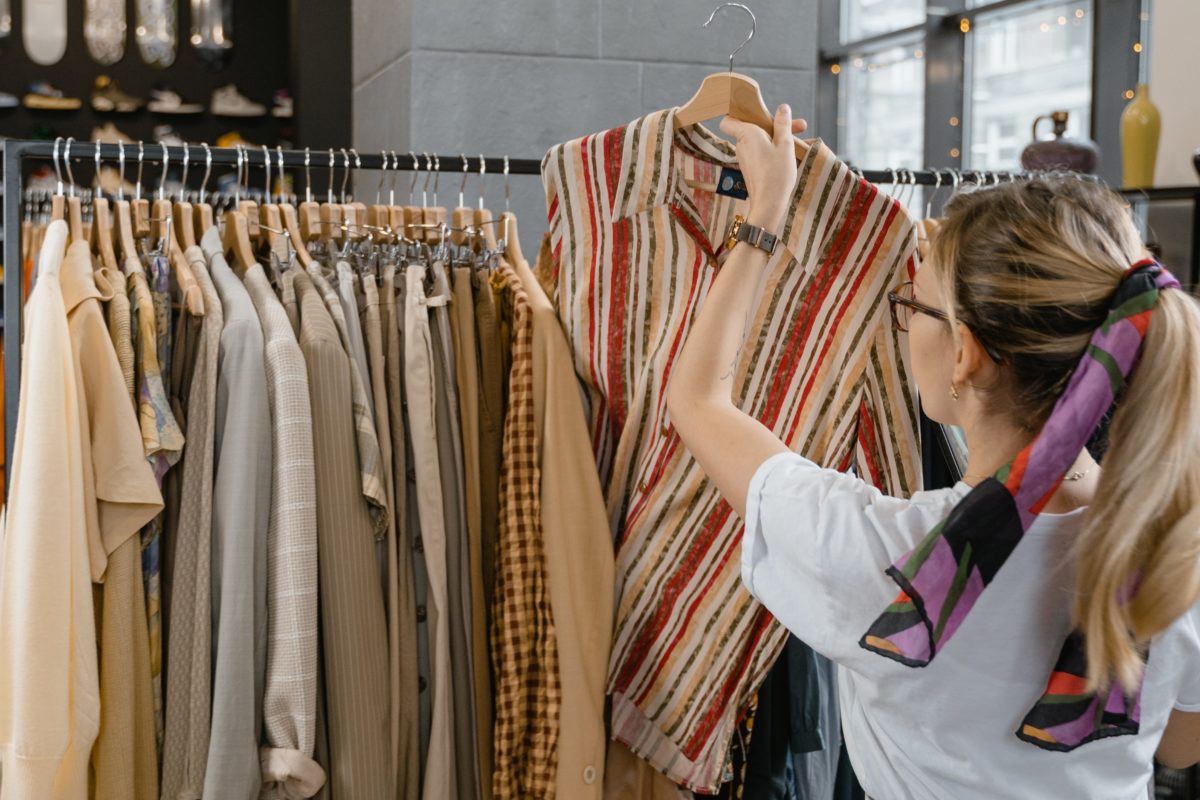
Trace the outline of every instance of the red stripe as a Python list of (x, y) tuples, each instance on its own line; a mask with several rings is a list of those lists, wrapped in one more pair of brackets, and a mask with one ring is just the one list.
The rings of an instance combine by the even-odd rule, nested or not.
[(882, 474), (877, 458), (879, 454), (878, 439), (876, 435), (875, 424), (867, 404), (865, 400), (860, 403), (859, 416), (858, 440), (872, 485), (879, 487), (883, 485)]
[[(622, 692), (626, 690), (633, 677), (647, 657), (653, 655), (657, 658), (656, 676), (668, 660), (667, 651), (657, 645), (658, 637), (672, 615), (675, 604), (690, 578), (701, 565), (708, 567), (706, 557), (714, 542), (718, 532), (733, 511), (726, 502), (721, 501), (703, 524), (691, 545), (684, 554), (678, 568), (661, 588), (660, 600), (656, 605), (652, 618), (639, 632), (630, 649), (630, 654), (613, 681), (615, 689)], [(707, 592), (701, 590), (696, 600), (703, 598)]]
[(771, 629), (774, 619), (764, 608), (759, 619), (747, 640), (745, 648), (738, 661), (740, 668), (729, 673), (704, 715), (698, 722), (692, 735), (683, 745), (683, 752), (690, 760), (698, 758), (704, 746), (721, 717), (732, 701), (735, 689), (741, 684), (754, 652), (758, 649), (766, 632)]
[(615, 213), (615, 206), (617, 189), (622, 160), (621, 159), (625, 128), (619, 127), (610, 130), (604, 134), (605, 170), (609, 200), (609, 208), (610, 214)]
[(1014, 460), (1007, 480), (1005, 484), (1011, 494), (1015, 497), (1024, 475), (1032, 449), (1032, 444), (1020, 451)]
[(557, 193), (555, 193), (548, 208), (547, 216), (548, 222), (553, 223), (554, 218), (559, 206), (559, 197)]
[[(864, 212), (876, 195), (875, 187), (869, 184), (859, 184), (859, 190), (851, 200), (851, 211), (847, 216), (844, 235), (840, 236), (841, 247), (830, 247), (828, 256), (821, 272), (832, 272), (841, 267), (851, 243), (857, 239), (870, 215)], [(833, 320), (826, 328), (827, 337), (809, 372), (809, 377), (800, 393), (800, 408), (804, 408), (821, 369), (841, 323), (863, 283), (869, 270), (860, 270)], [(899, 212), (900, 206), (890, 202), (887, 217), (880, 229), (881, 233), (867, 258), (874, 259), (882, 245), (883, 235)], [(833, 286), (833, 280), (831, 276), (818, 297), (807, 300), (820, 309)], [(798, 364), (798, 359), (792, 362), (791, 368), (781, 386), (790, 386)], [(787, 441), (792, 441), (801, 420), (798, 414), (787, 432)], [(803, 349), (803, 341), (797, 349)]]
[(1077, 695), (1087, 693), (1087, 683), (1086, 678), (1065, 672), (1057, 671), (1051, 674), (1045, 694), (1052, 695)]
[(715, 259), (716, 254), (704, 231), (697, 226), (677, 205), (671, 204), (670, 210), (687, 232), (697, 243), (708, 256)]
[(618, 432), (623, 430), (626, 417), (626, 405), (624, 371), (624, 351), (626, 335), (625, 324), (629, 270), (629, 247), (632, 219), (627, 217), (614, 223), (612, 227), (614, 241), (612, 257), (612, 270), (610, 275), (607, 357), (608, 395), (615, 428)]
[(1141, 337), (1144, 338), (1152, 316), (1153, 309), (1149, 309), (1126, 318), (1126, 320), (1132, 324), (1138, 332)]

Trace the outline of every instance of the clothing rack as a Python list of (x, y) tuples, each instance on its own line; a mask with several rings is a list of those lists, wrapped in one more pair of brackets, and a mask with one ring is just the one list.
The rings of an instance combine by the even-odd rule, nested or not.
[[(20, 251), (21, 204), (23, 196), (23, 169), (26, 161), (51, 162), (56, 158), (82, 164), (95, 163), (99, 148), (99, 161), (112, 165), (124, 160), (126, 168), (135, 169), (133, 162), (156, 164), (183, 165), (186, 160), (192, 170), (207, 170), (209, 166), (261, 168), (268, 157), (270, 169), (277, 169), (281, 161), (285, 169), (304, 169), (309, 176), (312, 170), (360, 170), (500, 175), (540, 175), (541, 160), (498, 157), (401, 153), (394, 151), (363, 153), (341, 148), (298, 149), (222, 148), (200, 145), (168, 146), (152, 143), (137, 145), (71, 141), (69, 149), (55, 142), (11, 139), (0, 142), (3, 152), (3, 263), (6, 271), (3, 292), (4, 330), (5, 430), (5, 464), (10, 462), (17, 420), (20, 379), (23, 290), (22, 255)], [(1022, 179), (1025, 173), (965, 171), (948, 169), (920, 170), (898, 169), (853, 171), (862, 178), (878, 185), (956, 187), (963, 183), (990, 184)], [(315, 198), (325, 196), (314, 190)]]

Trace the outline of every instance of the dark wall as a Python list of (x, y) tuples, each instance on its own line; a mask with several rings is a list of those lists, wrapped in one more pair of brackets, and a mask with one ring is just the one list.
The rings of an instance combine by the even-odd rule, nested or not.
[[(125, 55), (120, 62), (107, 67), (94, 62), (88, 52), (83, 34), (83, 0), (67, 0), (68, 26), (67, 52), (59, 63), (49, 66), (36, 65), (25, 55), (21, 32), (22, 23), (21, 0), (12, 0), (13, 35), (0, 40), (0, 90), (22, 97), (32, 81), (43, 79), (84, 102), (82, 110), (69, 112), (34, 111), (22, 107), (0, 110), (0, 136), (23, 138), (66, 136), (89, 140), (93, 128), (110, 120), (129, 137), (151, 141), (154, 125), (173, 124), (188, 141), (213, 143), (222, 134), (235, 129), (251, 142), (273, 145), (281, 138), (303, 145), (295, 139), (296, 121), (278, 120), (269, 116), (261, 119), (219, 119), (207, 111), (213, 89), (233, 81), (244, 95), (270, 108), (273, 93), (279, 88), (290, 88), (300, 107), (302, 89), (293, 82), (291, 57), (289, 0), (233, 0), (233, 48), (219, 70), (204, 62), (187, 41), (190, 25), (190, 2), (178, 0), (178, 40), (176, 61), (167, 69), (158, 69), (143, 63), (134, 38), (135, 2), (127, 0), (127, 31)], [(189, 101), (202, 103), (207, 110), (199, 116), (155, 115), (144, 109), (132, 115), (94, 112), (89, 103), (94, 78), (102, 73), (113, 77), (127, 93), (144, 99), (153, 85), (162, 81)], [(343, 138), (349, 142), (349, 125)]]

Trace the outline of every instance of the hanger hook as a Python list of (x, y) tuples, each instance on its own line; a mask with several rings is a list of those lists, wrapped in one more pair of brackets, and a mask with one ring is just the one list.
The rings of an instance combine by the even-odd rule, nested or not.
[(234, 189), (234, 202), (235, 206), (240, 205), (240, 197), (243, 161), (243, 154), (241, 145), (235, 145), (236, 171)]
[(212, 162), (212, 155), (211, 150), (208, 144), (204, 142), (203, 147), (205, 151), (205, 172), (199, 195), (199, 202), (203, 204), (206, 198), (206, 188), (211, 174)]
[(414, 199), (415, 186), (420, 174), (420, 163), (418, 157), (414, 151), (408, 151), (408, 153), (413, 162), (413, 176), (410, 185), (409, 206), (414, 205), (413, 197)]
[(67, 174), (69, 185), (69, 193), (71, 197), (76, 197), (76, 188), (70, 161), (70, 151), (72, 143), (75, 141), (74, 137), (67, 137), (64, 144), (64, 148), (63, 163)]
[[(505, 188), (505, 213), (508, 213), (510, 209), (510, 185), (509, 178), (510, 170), (509, 157), (506, 153), (504, 157), (504, 164), (503, 169)], [(507, 222), (505, 227), (507, 228)]]
[(376, 206), (381, 204), (383, 185), (387, 174), (389, 159), (388, 151), (384, 150), (381, 153), (382, 163), (379, 176), (379, 180), (377, 185), (376, 200)]
[(483, 154), (480, 154), (480, 169), (479, 174), (480, 178), (479, 191), (479, 209), (484, 210), (484, 193), (486, 173), (486, 160)]
[(756, 32), (756, 18), (752, 10), (747, 6), (741, 3), (727, 2), (716, 8), (702, 27), (707, 28), (709, 24), (713, 22), (717, 14), (723, 9), (727, 7), (739, 8), (745, 11), (750, 16), (751, 22), (751, 29), (745, 40), (729, 55), (729, 72), (733, 73), (733, 64), (734, 58), (752, 39)]
[(265, 191), (264, 202), (270, 204), (272, 199), (271, 184), (271, 165), (270, 154), (268, 146), (262, 144), (262, 148), (264, 155), (264, 160), (265, 178), (264, 176)]
[(438, 192), (440, 185), (440, 156), (436, 154), (433, 155), (434, 167), (434, 177), (433, 200), (433, 205), (438, 206)]
[(135, 201), (141, 201), (142, 180), (144, 161), (144, 141), (138, 140), (138, 169), (135, 184)]
[(180, 199), (186, 201), (187, 185), (187, 181), (189, 169), (190, 155), (190, 145), (185, 142), (184, 146), (184, 153), (182, 161), (182, 173)]
[[(361, 171), (362, 167), (362, 162), (360, 156), (355, 148), (350, 148), (350, 153), (354, 158), (354, 168), (356, 173)], [(351, 196), (351, 200), (353, 200), (353, 196)]]
[(162, 171), (160, 175), (160, 182), (158, 190), (158, 196), (160, 200), (165, 199), (165, 186), (169, 162), (169, 154), (167, 146), (163, 143), (162, 148)]
[(55, 171), (57, 180), (56, 193), (61, 196), (64, 192), (64, 187), (61, 166), (59, 159), (60, 144), (65, 140), (60, 136), (55, 139), (52, 151), (52, 161)]
[(97, 189), (97, 196), (101, 196), (100, 187), (101, 164), (100, 149), (101, 140), (98, 137), (95, 142), (94, 160), (95, 164), (95, 181)]
[(458, 207), (465, 207), (464, 198), (465, 190), (469, 174), (469, 167), (468, 160), (465, 154), (460, 153), (462, 164), (463, 178), (460, 186)]
[(277, 194), (277, 199), (279, 203), (288, 202), (286, 195), (287, 191), (284, 159), (281, 145), (277, 145), (276, 150), (278, 173), (278, 179), (280, 190)]
[(340, 202), (344, 204), (347, 202), (347, 193), (346, 189), (350, 172), (350, 158), (346, 148), (339, 148), (343, 158), (343, 165), (344, 173), (340, 191)]
[(123, 141), (118, 140), (117, 144), (118, 148), (119, 180), (118, 184), (117, 197), (118, 201), (124, 201), (124, 193), (123, 189), (125, 168), (125, 153)]
[(327, 201), (325, 202), (332, 204), (334, 200), (333, 186), (335, 174), (335, 156), (333, 148), (329, 148), (328, 152), (329, 158), (329, 183), (327, 193)]
[(388, 206), (395, 206), (395, 187), (398, 173), (400, 169), (397, 150), (390, 150), (391, 160), (391, 174), (388, 182), (389, 196)]

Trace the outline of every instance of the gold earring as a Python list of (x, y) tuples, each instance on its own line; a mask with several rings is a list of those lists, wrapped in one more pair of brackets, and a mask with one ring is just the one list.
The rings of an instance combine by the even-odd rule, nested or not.
[(956, 384), (952, 382), (950, 389), (950, 393), (954, 401), (958, 401), (960, 395)]

